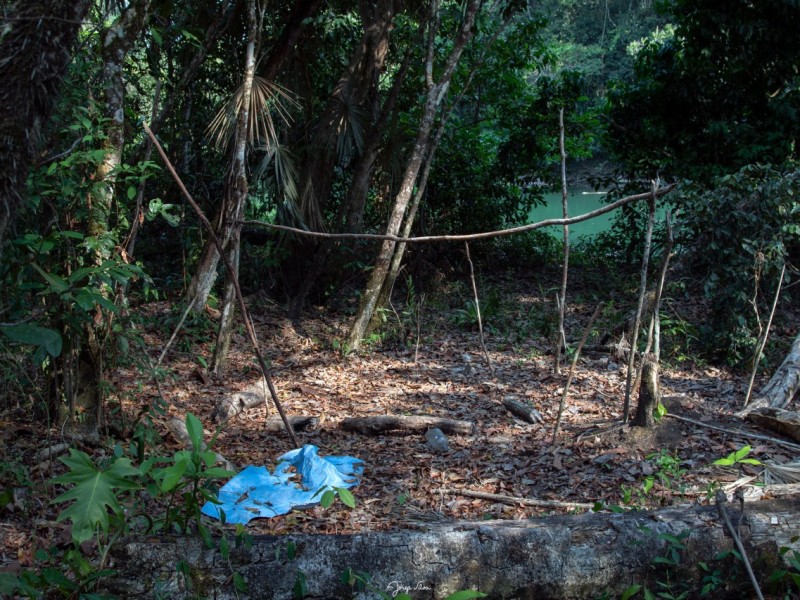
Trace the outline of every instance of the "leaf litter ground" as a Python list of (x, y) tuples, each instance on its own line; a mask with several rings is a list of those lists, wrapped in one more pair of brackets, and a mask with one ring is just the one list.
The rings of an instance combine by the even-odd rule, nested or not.
[[(365, 475), (354, 491), (358, 506), (351, 510), (337, 502), (327, 510), (317, 507), (270, 519), (256, 519), (247, 528), (252, 533), (342, 533), (416, 527), (440, 520), (526, 519), (554, 510), (464, 496), (451, 490), (555, 501), (646, 507), (706, 501), (710, 484), (736, 480), (742, 473), (710, 464), (749, 442), (754, 448), (752, 456), (784, 462), (792, 455), (783, 447), (666, 418), (652, 432), (623, 428), (601, 434), (621, 418), (625, 385), (625, 366), (609, 354), (587, 351), (577, 364), (556, 445), (550, 443), (567, 369), (555, 376), (547, 338), (542, 336), (553, 305), (528, 291), (538, 286), (523, 277), (492, 281), (492, 290), (500, 290), (499, 309), (488, 319), (486, 342), (494, 372), (490, 372), (474, 329), (455, 324), (470, 294), (466, 285), (448, 288), (422, 306), (419, 333), (409, 312), (389, 313), (389, 323), (397, 324), (379, 346), (345, 357), (340, 350), (355, 304), (347, 301), (334, 310), (313, 309), (294, 325), (276, 305), (254, 294), (249, 301), (262, 349), (270, 362), (277, 391), (287, 414), (318, 416), (319, 428), (297, 434), (300, 444), (316, 444), (323, 455), (352, 455), (365, 460)], [(202, 366), (211, 359), (213, 329), (189, 328), (181, 332), (164, 365), (170, 374), (160, 384), (170, 410), (158, 424), (166, 454), (182, 447), (165, 426), (167, 419), (193, 412), (204, 422), (208, 439), (217, 425), (211, 419), (220, 400), (258, 381), (258, 369), (244, 334), (235, 335), (228, 368), (220, 378), (209, 377)], [(745, 374), (673, 361), (661, 371), (662, 392), (668, 412), (730, 429), (757, 431), (731, 414), (740, 408), (747, 382)], [(0, 565), (13, 569), (32, 564), (34, 548), (69, 544), (68, 525), (54, 522), (58, 509), (33, 493), (27, 503), (24, 499), (7, 505), (0, 517)], [(3, 480), (14, 479), (11, 469), (29, 472), (34, 489), (49, 489), (47, 480), (60, 472), (61, 464), (36, 453), (66, 441), (37, 421), (10, 417), (0, 436), (9, 458), (4, 464)], [(222, 427), (215, 449), (239, 467), (264, 464), (272, 468), (276, 458), (291, 448), (288, 436), (264, 430), (264, 405), (233, 418)], [(426, 415), (474, 422), (475, 435), (449, 435), (449, 452), (433, 452), (421, 432), (394, 431), (376, 437), (346, 432), (338, 427), (343, 418), (385, 415)], [(157, 390), (145, 374), (132, 368), (119, 368), (112, 380), (128, 422), (157, 398)], [(143, 337), (154, 360), (165, 344), (179, 309), (164, 301), (138, 307), (144, 323)], [(543, 424), (528, 424), (513, 417), (500, 403), (506, 397), (531, 404), (543, 415)], [(577, 340), (594, 307), (574, 302), (567, 317), (568, 338)], [(699, 309), (686, 301), (680, 308), (684, 315)], [(81, 446), (87, 452), (108, 454), (109, 450)], [(785, 327), (784, 338), (791, 339), (796, 333)], [(653, 477), (652, 489), (645, 491), (647, 477)], [(595, 326), (602, 334), (608, 321)]]
[[(249, 529), (254, 533), (314, 532), (338, 533), (420, 526), (429, 521), (530, 518), (547, 512), (541, 508), (469, 497), (445, 490), (477, 491), (520, 498), (647, 507), (686, 502), (706, 502), (710, 484), (735, 480), (740, 474), (710, 464), (748, 442), (746, 435), (732, 435), (667, 418), (652, 431), (625, 429), (601, 433), (621, 419), (626, 377), (624, 364), (608, 355), (588, 351), (577, 364), (556, 445), (550, 443), (568, 366), (556, 377), (547, 341), (523, 323), (553, 309), (543, 299), (520, 292), (518, 280), (499, 282), (503, 296), (496, 327), (489, 321), (486, 343), (494, 374), (481, 353), (477, 330), (454, 324), (454, 311), (445, 304), (432, 302), (422, 308), (417, 347), (416, 324), (408, 322), (408, 314), (388, 314), (398, 324), (379, 346), (344, 357), (340, 351), (352, 310), (311, 310), (299, 324), (292, 324), (274, 304), (250, 297), (261, 347), (270, 361), (276, 389), (287, 414), (319, 416), (320, 427), (298, 435), (299, 443), (317, 445), (322, 455), (352, 455), (365, 461), (363, 481), (354, 491), (359, 503), (353, 511), (338, 503), (326, 510), (319, 507), (276, 518), (252, 521)], [(174, 379), (161, 385), (176, 417), (192, 411), (202, 419), (210, 435), (215, 427), (211, 417), (220, 400), (258, 381), (258, 371), (244, 335), (237, 336), (226, 373), (218, 380), (205, 376), (197, 356), (210, 360), (210, 344), (196, 344), (191, 352), (169, 356)], [(749, 427), (731, 414), (740, 408), (747, 378), (713, 367), (662, 368), (661, 389), (668, 412), (736, 430)], [(287, 435), (263, 430), (264, 406), (237, 415), (222, 428), (215, 448), (235, 465), (274, 465), (275, 458), (292, 448)], [(421, 432), (392, 431), (376, 437), (347, 432), (338, 427), (343, 418), (385, 415), (426, 415), (474, 422), (475, 435), (449, 435), (449, 452), (433, 452)], [(527, 424), (508, 413), (500, 402), (509, 397), (535, 407), (545, 419), (541, 424)], [(573, 304), (567, 322), (570, 338), (578, 338), (594, 307)], [(785, 457), (787, 451), (771, 444), (752, 443), (756, 458)], [(147, 341), (155, 348), (163, 347), (164, 339), (154, 337)], [(654, 477), (652, 489), (645, 491), (647, 477)]]

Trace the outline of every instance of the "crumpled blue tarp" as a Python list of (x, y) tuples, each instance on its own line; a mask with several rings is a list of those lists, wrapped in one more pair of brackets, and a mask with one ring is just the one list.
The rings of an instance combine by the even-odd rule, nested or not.
[(301, 448), (293, 450), (279, 457), (273, 474), (264, 466), (249, 466), (236, 475), (221, 488), (218, 497), (220, 504), (206, 502), (202, 509), (203, 514), (220, 519), (220, 511), (224, 511), (226, 523), (245, 524), (255, 517), (271, 517), (288, 513), (295, 507), (319, 503), (324, 491), (332, 487), (349, 488), (358, 484), (358, 476), (363, 473), (363, 460), (348, 456), (337, 456), (319, 457), (316, 445), (306, 445)]

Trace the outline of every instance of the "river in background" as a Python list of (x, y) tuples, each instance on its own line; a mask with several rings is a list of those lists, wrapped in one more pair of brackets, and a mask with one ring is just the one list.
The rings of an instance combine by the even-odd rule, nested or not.
[[(568, 204), (569, 216), (572, 217), (588, 213), (604, 206), (605, 193), (586, 190), (587, 191), (573, 191), (568, 194)], [(618, 211), (615, 210), (590, 220), (571, 225), (569, 229), (571, 243), (578, 242), (581, 236), (592, 236), (610, 229), (615, 215)], [(545, 220), (562, 218), (562, 196), (559, 192), (542, 194), (546, 204), (533, 209), (529, 215), (529, 224)], [(561, 239), (563, 233), (563, 226), (550, 226), (541, 230)]]

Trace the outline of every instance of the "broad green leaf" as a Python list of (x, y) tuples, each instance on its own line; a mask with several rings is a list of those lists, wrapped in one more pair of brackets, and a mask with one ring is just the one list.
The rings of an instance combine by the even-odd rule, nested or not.
[(638, 584), (634, 584), (626, 589), (621, 596), (621, 600), (628, 600), (637, 594), (642, 589), (642, 585)]
[(350, 508), (355, 508), (356, 504), (355, 498), (349, 490), (345, 488), (336, 488), (336, 492), (338, 493), (340, 499), (344, 504)]
[(320, 503), (322, 507), (327, 509), (331, 506), (333, 502), (335, 497), (335, 493), (331, 490), (326, 490), (323, 494)]
[(237, 572), (233, 572), (233, 581), (235, 589), (240, 592), (245, 593), (249, 590), (246, 582), (242, 575)]
[(175, 456), (175, 462), (172, 466), (159, 470), (159, 474), (163, 477), (160, 487), (162, 492), (170, 492), (177, 486), (187, 469), (191, 460), (187, 454), (183, 452), (178, 452)]
[(32, 263), (31, 265), (47, 282), (51, 286), (52, 291), (59, 294), (65, 292), (69, 289), (69, 286), (63, 278), (46, 272), (36, 264)]
[(75, 485), (71, 489), (57, 497), (53, 502), (58, 503), (76, 500), (60, 513), (57, 519), (60, 522), (67, 519), (73, 521), (72, 536), (77, 544), (90, 539), (98, 526), (107, 532), (109, 520), (108, 513), (109, 508), (118, 514), (121, 510), (117, 498), (117, 491), (136, 489), (141, 486), (131, 479), (140, 474), (139, 470), (131, 465), (129, 459), (125, 458), (118, 459), (105, 470), (98, 468), (86, 453), (71, 448), (69, 456), (58, 459), (71, 470), (53, 480), (58, 483)]
[(202, 446), (203, 434), (203, 428), (201, 423), (197, 417), (191, 413), (187, 413), (185, 421), (189, 437), (192, 443), (194, 448), (199, 450)]
[(295, 583), (293, 587), (293, 596), (296, 598), (303, 598), (307, 595), (308, 591), (306, 576), (302, 571), (298, 571)]
[(51, 357), (58, 357), (61, 353), (63, 344), (61, 334), (56, 330), (30, 324), (20, 324), (7, 327), (0, 327), (0, 332), (4, 333), (9, 338), (17, 342), (37, 346), (43, 348)]
[(99, 269), (96, 267), (83, 267), (74, 271), (69, 277), (69, 282), (73, 284), (77, 283), (89, 275), (94, 273)]
[(206, 450), (200, 454), (200, 456), (205, 466), (205, 467), (209, 468), (213, 466), (217, 461), (217, 455), (214, 451), (210, 450)]
[(219, 543), (219, 549), (220, 555), (226, 562), (229, 558), (230, 554), (230, 548), (227, 540), (225, 536), (222, 536)]
[(220, 479), (234, 476), (236, 473), (233, 471), (228, 470), (221, 467), (213, 467), (206, 469), (203, 473), (204, 476), (209, 478)]

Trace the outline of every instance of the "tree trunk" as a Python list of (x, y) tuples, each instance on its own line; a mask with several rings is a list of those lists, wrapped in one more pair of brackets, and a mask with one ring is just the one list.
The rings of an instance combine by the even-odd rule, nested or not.
[(658, 365), (653, 354), (648, 353), (642, 356), (642, 377), (637, 410), (634, 418), (631, 423), (634, 426), (649, 428), (653, 428), (655, 425), (654, 411), (660, 402), (661, 397), (659, 384)]
[[(432, 2), (429, 23), (429, 48), (426, 63), (426, 79), (428, 86), (427, 96), (414, 148), (410, 157), (396, 197), (385, 234), (396, 236), (400, 230), (404, 215), (411, 199), (414, 187), (428, 149), (436, 112), (446, 93), (458, 62), (466, 45), (473, 35), (473, 24), (480, 5), (479, 0), (470, 0), (466, 8), (457, 39), (442, 71), (440, 79), (435, 85), (432, 78), (434, 54), (433, 50), (438, 14), (438, 2)], [(362, 297), (357, 315), (348, 337), (348, 345), (354, 350), (359, 348), (372, 318), (378, 306), (378, 300), (391, 265), (391, 259), (395, 250), (396, 242), (386, 241), (382, 245)]]
[(28, 172), (38, 150), (42, 129), (48, 121), (57, 97), (57, 92), (65, 73), (79, 29), (91, 3), (85, 0), (20, 0), (3, 12), (8, 16), (0, 25), (0, 136), (0, 258), (5, 238), (16, 217)]
[(220, 372), (227, 358), (234, 322), (236, 299), (233, 277), (238, 277), (241, 223), (248, 194), (247, 165), (248, 113), (255, 108), (251, 106), (251, 93), (255, 70), (255, 48), (258, 42), (259, 31), (256, 13), (255, 0), (247, 0), (248, 38), (242, 92), (242, 100), (237, 120), (236, 136), (231, 173), (226, 181), (226, 221), (223, 225), (224, 229), (230, 233), (227, 251), (234, 273), (225, 272), (225, 288), (221, 310), (222, 315), (211, 368), (216, 374)]
[[(379, 75), (383, 71), (388, 53), (390, 36), (396, 11), (396, 0), (380, 0), (373, 9), (364, 3), (359, 4), (364, 31), (347, 67), (339, 78), (321, 116), (302, 170), (299, 211), (304, 221), (303, 225), (315, 230), (325, 230), (323, 215), (328, 202), (336, 163), (349, 162), (351, 153), (359, 156), (355, 169), (370, 180), (380, 138), (386, 122), (381, 123), (377, 102)], [(286, 263), (295, 266), (284, 274), (291, 297), (290, 314), (294, 317), (300, 314), (307, 297), (318, 277), (323, 271), (333, 246), (326, 242), (317, 244), (302, 238), (292, 238), (288, 252), (293, 258)], [(348, 211), (343, 205), (332, 228), (335, 232), (341, 225), (341, 215)], [(355, 129), (361, 126), (358, 121), (369, 121), (359, 136), (355, 135)], [(354, 117), (358, 112), (369, 117)], [(359, 138), (364, 140), (360, 146), (355, 142)], [(347, 140), (349, 136), (353, 141), (352, 148)]]
[(789, 352), (768, 383), (763, 387), (758, 396), (744, 409), (736, 414), (742, 417), (757, 409), (766, 407), (775, 408), (786, 408), (800, 389), (800, 333), (793, 342)]
[[(314, 14), (319, 9), (320, 0), (312, 0), (308, 2), (297, 2), (285, 26), (281, 36), (273, 48), (264, 68), (264, 77), (270, 80), (276, 77), (284, 61), (306, 27), (306, 19)], [(220, 258), (216, 247), (212, 240), (208, 240), (187, 290), (186, 299), (192, 303), (192, 310), (202, 310), (217, 279), (217, 268)], [(225, 1), (218, 18), (209, 29), (210, 39), (218, 39), (228, 26), (232, 14), (237, 3)], [(192, 80), (210, 47), (208, 43), (197, 53), (175, 90), (186, 88)], [(215, 228), (225, 248), (228, 244), (233, 231), (225, 225), (227, 215), (225, 211), (232, 209), (226, 202), (215, 220)], [(167, 101), (154, 125), (161, 124), (171, 108), (171, 103)]]
[[(376, 161), (379, 151), (382, 137), (386, 129), (410, 65), (410, 51), (393, 81), (392, 87), (375, 124), (371, 126), (364, 150), (356, 161), (351, 185), (336, 217), (335, 230), (357, 233), (361, 231), (363, 216)], [(290, 303), (290, 316), (295, 319), (300, 315), (310, 292), (324, 271), (336, 245), (336, 240), (325, 238), (318, 248), (297, 293)]]
[(104, 144), (105, 156), (95, 171), (95, 192), (90, 199), (88, 230), (88, 234), (99, 241), (100, 254), (97, 258), (102, 261), (110, 256), (113, 241), (105, 239), (108, 235), (108, 220), (114, 199), (116, 172), (121, 164), (124, 145), (124, 107), (125, 93), (124, 64), (125, 58), (145, 24), (151, 0), (134, 0), (121, 13), (117, 20), (105, 30), (102, 39), (103, 72), (105, 109), (105, 115), (109, 120), (106, 129), (106, 139)]
[[(753, 598), (752, 589), (736, 557), (715, 560), (716, 555), (734, 548), (714, 506), (688, 506), (658, 510), (543, 517), (528, 521), (452, 522), (431, 526), (426, 530), (401, 530), (350, 535), (312, 535), (256, 536), (251, 544), (232, 550), (228, 561), (205, 547), (199, 538), (129, 541), (112, 547), (112, 567), (120, 573), (107, 584), (108, 591), (130, 598), (150, 598), (155, 594), (176, 599), (205, 596), (223, 600), (237, 598), (230, 574), (237, 572), (246, 580), (249, 598), (292, 599), (296, 582), (302, 576), (308, 598), (333, 599), (356, 597), (343, 574), (355, 572), (369, 577), (371, 588), (385, 594), (406, 591), (416, 600), (441, 599), (456, 591), (471, 589), (486, 593), (488, 599), (528, 598), (537, 600), (618, 597), (633, 584), (645, 585), (654, 594), (662, 590), (658, 582), (671, 582), (676, 596), (686, 587), (698, 598), (707, 573), (698, 566), (702, 562), (719, 571), (720, 583), (709, 597)], [(777, 569), (785, 568), (779, 547), (797, 547), (791, 540), (800, 525), (797, 498), (745, 504), (744, 517), (735, 509), (728, 510), (735, 526), (741, 521), (741, 536), (761, 582)], [(677, 551), (663, 538), (685, 534), (681, 551)], [(656, 558), (678, 558), (678, 566), (653, 563)], [(287, 557), (289, 543), (298, 551)]]
[[(437, 149), (445, 128), (446, 117), (440, 125), (428, 151), (415, 194), (404, 220), (401, 237), (410, 237), (417, 212), (425, 193), (434, 155)], [(376, 306), (386, 306), (390, 301), (393, 288), (399, 274), (407, 243), (401, 242), (396, 245), (389, 269), (382, 286)], [(368, 329), (375, 329), (381, 325), (374, 313)]]
[[(101, 35), (102, 45), (105, 115), (108, 120), (104, 145), (105, 155), (95, 172), (93, 192), (88, 199), (87, 234), (97, 240), (94, 260), (98, 265), (109, 258), (117, 241), (109, 228), (109, 217), (114, 203), (117, 171), (122, 163), (124, 143), (124, 121), (125, 93), (124, 60), (146, 23), (150, 0), (135, 0), (122, 10), (119, 16)], [(95, 318), (84, 327), (85, 335), (79, 342), (75, 393), (69, 416), (71, 424), (80, 427), (84, 433), (93, 434), (102, 423), (103, 418), (104, 382), (105, 373), (103, 357), (105, 352), (106, 329), (109, 325), (99, 306)], [(74, 420), (76, 411), (82, 414), (80, 422), (76, 424)]]

